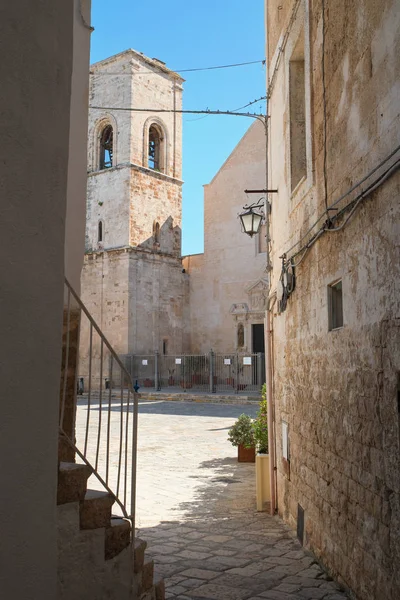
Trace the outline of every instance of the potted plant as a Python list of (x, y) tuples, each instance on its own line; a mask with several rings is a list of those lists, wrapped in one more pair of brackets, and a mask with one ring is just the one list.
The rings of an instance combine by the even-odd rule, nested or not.
[(256, 447), (256, 502), (258, 511), (262, 511), (267, 510), (267, 504), (271, 500), (270, 487), (268, 433), (268, 418), (266, 392), (266, 384), (264, 384), (261, 391), (262, 399), (259, 406), (259, 410), (257, 416), (252, 425), (254, 438)]
[(253, 427), (253, 422), (250, 416), (242, 413), (228, 432), (228, 439), (233, 445), (238, 447), (238, 462), (255, 462), (255, 447)]

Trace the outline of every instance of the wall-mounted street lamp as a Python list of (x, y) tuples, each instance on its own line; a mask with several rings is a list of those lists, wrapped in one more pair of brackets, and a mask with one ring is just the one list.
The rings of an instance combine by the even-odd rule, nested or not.
[(255, 204), (255, 203), (248, 206), (243, 206), (244, 212), (238, 215), (241, 221), (242, 229), (245, 233), (251, 237), (259, 233), (259, 232), (264, 216), (262, 209), (264, 208), (264, 203), (260, 204)]

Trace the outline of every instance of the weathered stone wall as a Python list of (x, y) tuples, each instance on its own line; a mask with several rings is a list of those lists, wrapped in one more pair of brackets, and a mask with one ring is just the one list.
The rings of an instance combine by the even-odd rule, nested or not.
[(259, 235), (252, 239), (241, 232), (238, 216), (244, 204), (257, 200), (262, 194), (245, 196), (244, 189), (263, 189), (265, 185), (265, 133), (263, 125), (257, 121), (249, 129), (210, 184), (205, 186), (204, 209), (205, 250), (203, 255), (186, 256), (183, 260), (183, 266), (189, 274), (190, 296), (190, 317), (189, 324), (192, 353), (206, 353), (212, 349), (217, 352), (234, 352), (237, 348), (237, 329), (239, 321), (243, 323), (245, 329), (244, 350), (252, 350), (251, 323), (263, 323), (266, 291), (265, 252), (259, 252)]
[[(86, 258), (82, 276), (82, 294), (85, 303), (117, 352), (121, 354), (154, 352), (162, 349), (163, 339), (168, 339), (168, 352), (182, 352), (184, 332), (183, 317), (183, 297), (186, 293), (181, 261), (181, 116), (170, 113), (158, 113), (157, 110), (181, 108), (182, 79), (156, 60), (149, 59), (131, 49), (91, 66), (91, 106), (90, 116), (88, 164), (89, 171), (87, 205)], [(162, 167), (159, 172), (147, 167), (148, 127), (153, 123), (162, 128)], [(104, 122), (113, 125), (113, 166), (99, 171), (99, 129)], [(112, 106), (156, 110), (143, 112), (107, 110)], [(88, 337), (83, 329), (82, 356), (87, 354)], [(98, 241), (98, 223), (103, 223), (103, 239)]]
[[(278, 315), (275, 303), (273, 327), (279, 513), (295, 527), (299, 503), (305, 509), (305, 543), (363, 600), (378, 599), (393, 600), (400, 595), (400, 503), (398, 375), (400, 370), (399, 207), (400, 179), (398, 171), (359, 205), (349, 223), (339, 232), (325, 232), (310, 250), (296, 270), (296, 288), (288, 301), (286, 311)], [(330, 205), (397, 147), (399, 126), (399, 4), (390, 0), (380, 3), (364, 0), (349, 10), (347, 2), (325, 3), (325, 61), (327, 150), (326, 157), (327, 201)], [(272, 291), (279, 289), (280, 256), (299, 240), (324, 211), (324, 120), (322, 74), (322, 24), (321, 3), (302, 1), (279, 68), (270, 103), (270, 183), (280, 191), (273, 199), (272, 216), (273, 265)], [(307, 151), (307, 177), (290, 193), (289, 61), (301, 34), (304, 38)], [(342, 278), (344, 327), (328, 332), (328, 284)], [(271, 4), (269, 40), (280, 40), (289, 18), (280, 23)], [(282, 459), (282, 421), (289, 423), (290, 475)], [(270, 74), (274, 67), (275, 47), (269, 48)]]
[[(181, 260), (165, 254), (135, 249), (125, 249), (116, 251), (93, 253), (86, 255), (82, 277), (83, 282), (82, 291), (83, 302), (90, 307), (91, 314), (117, 353), (122, 354), (144, 354), (162, 351), (163, 340), (167, 340), (168, 352), (172, 354), (189, 350), (186, 331), (187, 311), (187, 293), (186, 276), (182, 272)], [(81, 338), (82, 347), (81, 352), (82, 357), (87, 356), (88, 340), (88, 325), (83, 318)], [(82, 367), (81, 376), (87, 376), (86, 362)], [(98, 358), (99, 354), (97, 347), (95, 351)], [(99, 369), (99, 364), (96, 369), (96, 374)]]

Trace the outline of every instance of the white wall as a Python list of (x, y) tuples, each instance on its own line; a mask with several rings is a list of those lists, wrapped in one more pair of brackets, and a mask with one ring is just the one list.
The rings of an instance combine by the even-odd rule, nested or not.
[(2, 228), (0, 239), (0, 382), (0, 462), (1, 484), (0, 515), (0, 588), (2, 598), (33, 600), (56, 597), (56, 509), (58, 414), (63, 298), (64, 241), (66, 207), (73, 33), (73, 5), (63, 0), (43, 0), (39, 2), (15, 1), (1, 4), (0, 13), (1, 84), (0, 105), (2, 140), (0, 147), (0, 220)]
[(74, 23), (73, 30), (74, 40), (70, 132), (70, 138), (68, 172), (67, 205), (65, 239), (65, 275), (78, 294), (80, 293), (80, 276), (83, 263), (85, 236), (86, 197), (87, 177), (87, 165), (88, 98), (89, 88), (90, 26), (91, 0), (74, 0)]

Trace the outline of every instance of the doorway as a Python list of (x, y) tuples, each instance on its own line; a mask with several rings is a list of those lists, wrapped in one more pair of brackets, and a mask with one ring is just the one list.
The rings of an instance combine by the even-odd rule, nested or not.
[(265, 351), (264, 325), (265, 324), (252, 324), (252, 353), (264, 353)]

